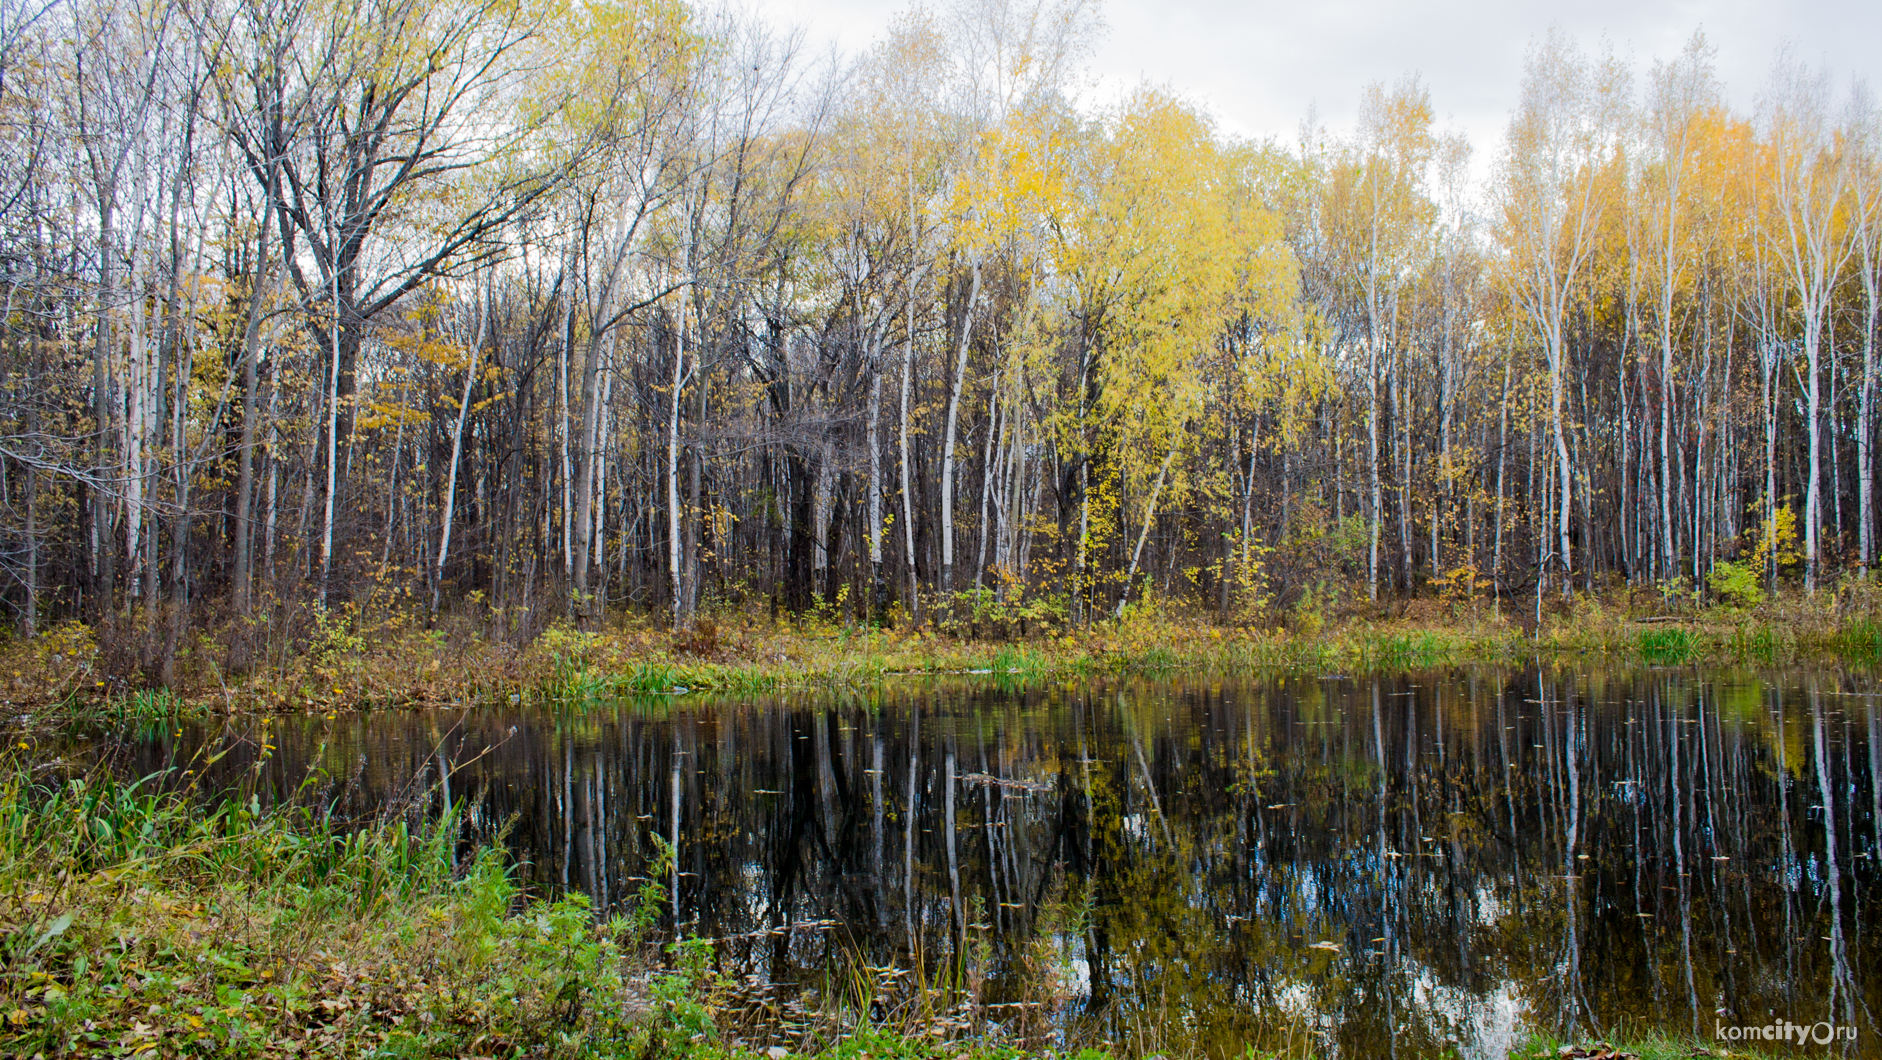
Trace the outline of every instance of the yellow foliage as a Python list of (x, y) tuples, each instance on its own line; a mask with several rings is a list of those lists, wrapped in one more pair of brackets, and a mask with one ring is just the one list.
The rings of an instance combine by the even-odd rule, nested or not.
[[(1251, 193), (1261, 160), (1254, 152), (1221, 147), (1207, 119), (1171, 96), (1141, 89), (1081, 149), (1075, 164), (1090, 191), (1081, 196), (1061, 196), (1049, 223), (1054, 234), (1050, 272), (1064, 281), (1073, 317), (1084, 320), (1086, 356), (1097, 382), (1095, 407), (1086, 408), (1080, 394), (1059, 417), (1060, 432), (1109, 452), (1131, 497), (1143, 496), (1171, 451), (1187, 452), (1217, 380), (1231, 378), (1248, 388), (1245, 398), (1295, 401), (1325, 382), (1311, 351), (1290, 337), (1296, 323), (1297, 269), (1277, 216)], [(1176, 462), (1165, 489), (1174, 504), (1193, 486), (1183, 479), (1185, 462)], [(1084, 439), (1089, 419), (1104, 424), (1103, 438)], [(1041, 176), (1039, 185), (1049, 191), (1057, 187)], [(1225, 332), (1244, 338), (1225, 344)]]
[(1745, 545), (1760, 564), (1774, 559), (1779, 571), (1802, 562), (1797, 516), (1788, 504), (1779, 507), (1758, 526), (1748, 527), (1744, 533)]

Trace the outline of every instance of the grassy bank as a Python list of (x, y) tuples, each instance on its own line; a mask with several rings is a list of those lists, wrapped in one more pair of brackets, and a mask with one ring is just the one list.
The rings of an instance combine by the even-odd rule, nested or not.
[(213, 802), (157, 790), (158, 778), (123, 784), (100, 772), (65, 778), (55, 765), (29, 766), (16, 755), (0, 764), (0, 1056), (604, 1057), (772, 1060), (783, 1041), (794, 1055), (918, 1059), (942, 1056), (943, 1038), (975, 1037), (946, 1056), (995, 1058), (1019, 1055), (982, 1026), (957, 1025), (949, 1036), (926, 1033), (920, 1009), (895, 1028), (858, 1022), (853, 1004), (757, 1020), (710, 970), (710, 943), (662, 944), (658, 887), (643, 893), (630, 914), (596, 919), (580, 895), (554, 900), (519, 892), (501, 849), (457, 852), (450, 822), (431, 828), (388, 817), (346, 826), (305, 807), (268, 811), (238, 797)]
[(159, 689), (100, 645), (94, 631), (73, 623), (35, 639), (0, 643), (0, 714), (33, 714), (46, 724), (73, 720), (132, 721), (191, 711), (316, 711), (484, 701), (524, 695), (568, 699), (706, 692), (749, 694), (800, 687), (861, 687), (907, 675), (964, 674), (1007, 680), (1130, 674), (1226, 675), (1299, 672), (1350, 672), (1597, 656), (1632, 665), (1757, 664), (1844, 660), (1867, 665), (1882, 658), (1882, 595), (1864, 583), (1835, 592), (1776, 598), (1754, 609), (1700, 608), (1647, 593), (1548, 602), (1538, 622), (1531, 602), (1515, 613), (1486, 602), (1448, 605), (1437, 601), (1287, 612), (1253, 624), (1227, 625), (1148, 606), (1084, 628), (1022, 626), (941, 613), (915, 628), (884, 628), (814, 616), (782, 621), (751, 613), (718, 612), (677, 633), (630, 615), (580, 629), (559, 622), (521, 646), (491, 636), (489, 620), (460, 616), (427, 630), (404, 612), (373, 615), (347, 610), (312, 616), (301, 633), (256, 656), (241, 674), (230, 670), (222, 636), (205, 634), (183, 654), (169, 687)]
[(7, 1055), (251, 1056), (268, 1055), (460, 1055), (552, 1046), (568, 1055), (620, 1054), (646, 1033), (625, 1020), (635, 996), (622, 956), (635, 945), (631, 923), (592, 924), (580, 900), (522, 903), (497, 852), (483, 852), (456, 866), (447, 832), (384, 819), (350, 830), (306, 811), (265, 813), (238, 798), (209, 807), (156, 790), (155, 780), (123, 785), (100, 773), (71, 779), (9, 762), (0, 794), (0, 923), (7, 958), (0, 988), (0, 1053)]

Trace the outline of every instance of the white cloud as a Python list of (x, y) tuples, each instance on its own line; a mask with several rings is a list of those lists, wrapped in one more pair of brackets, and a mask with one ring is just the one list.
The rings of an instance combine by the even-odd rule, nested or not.
[[(1553, 25), (1560, 25), (1592, 53), (1605, 38), (1644, 77), (1654, 59), (1672, 59), (1702, 25), (1716, 52), (1716, 67), (1734, 105), (1748, 110), (1782, 43), (1788, 41), (1801, 59), (1830, 66), (1840, 90), (1855, 75), (1882, 89), (1882, 4), (1852, 0), (1727, 0), (1705, 3), (1688, 0), (1593, 0), (1573, 6), (1484, 1), (1411, 5), (1367, 0), (1166, 0), (1112, 0), (1100, 9), (1109, 28), (1092, 62), (1100, 96), (1113, 96), (1147, 79), (1207, 108), (1230, 134), (1293, 141), (1310, 105), (1336, 134), (1350, 128), (1363, 85), (1418, 72), (1429, 86), (1441, 124), (1469, 133), (1482, 160), (1494, 151), (1518, 94), (1525, 51)], [(759, 0), (753, 10), (776, 25), (801, 24), (814, 52), (834, 44), (847, 53), (865, 50), (907, 4), (872, 0)]]

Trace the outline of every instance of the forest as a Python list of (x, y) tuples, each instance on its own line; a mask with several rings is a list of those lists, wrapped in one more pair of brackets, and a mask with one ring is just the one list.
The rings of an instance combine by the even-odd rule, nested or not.
[(1085, 0), (972, 0), (904, 14), (865, 55), (825, 57), (760, 19), (661, 0), (2, 0), (0, 10), (0, 594), (18, 637), (75, 620), (112, 633), (148, 674), (163, 675), (186, 638), (215, 632), (239, 672), (253, 644), (342, 608), (476, 615), (504, 640), (633, 613), (680, 631), (719, 608), (912, 626), (948, 614), (1019, 632), (1084, 626), (1150, 600), (1225, 624), (1261, 624), (1304, 601), (1495, 600), (1519, 608), (1627, 587), (1748, 604), (1777, 588), (1816, 593), (1876, 561), (1876, 329), (1882, 222), (1882, 111), (1868, 91), (1779, 51), (1750, 108), (1730, 106), (1703, 36), (1643, 67), (1554, 33), (1533, 42), (1504, 139), (1486, 146), (1447, 130), (1418, 76), (1361, 86), (1355, 127), (1329, 130), (1308, 115), (1290, 141), (1235, 139), (1170, 87), (1093, 100), (1085, 70), (1102, 22)]

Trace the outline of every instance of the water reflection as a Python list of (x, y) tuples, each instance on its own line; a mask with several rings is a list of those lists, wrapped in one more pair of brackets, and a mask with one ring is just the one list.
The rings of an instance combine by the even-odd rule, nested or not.
[(824, 983), (827, 969), (852, 963), (948, 971), (1008, 1025), (1134, 1051), (1181, 1047), (1231, 1057), (1250, 1044), (1344, 1056), (1502, 1055), (1525, 1026), (1585, 1037), (1620, 1027), (1711, 1037), (1716, 1025), (1825, 1021), (1859, 1028), (1851, 1055), (1882, 1054), (1875, 902), (1882, 793), (1882, 705), (1867, 674), (1482, 669), (1360, 680), (1332, 677), (1215, 685), (1132, 683), (1006, 689), (909, 682), (863, 699), (835, 695), (716, 705), (637, 704), (301, 718), (165, 734), (138, 748), (132, 768), (150, 769), (211, 744), (230, 750), (213, 768), (224, 778), (247, 769), (275, 799), (324, 786), (343, 810), (466, 799), (476, 832), (505, 835), (538, 885), (584, 891), (605, 910), (639, 890), (662, 840), (677, 853), (660, 884), (687, 932), (717, 937), (726, 968), (774, 983)]

